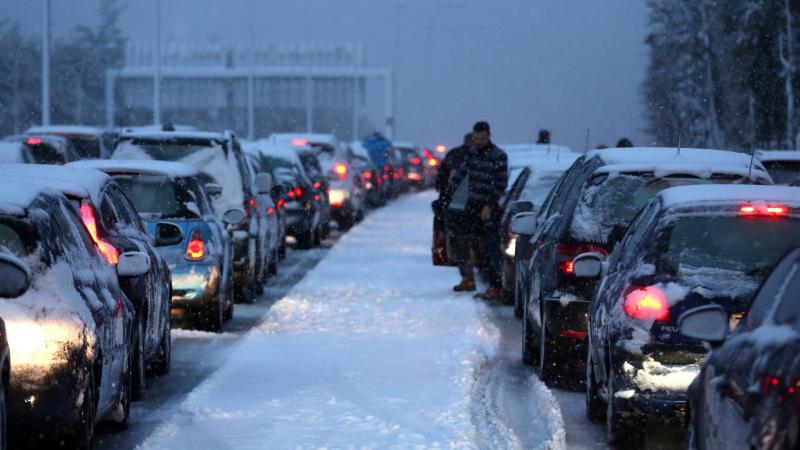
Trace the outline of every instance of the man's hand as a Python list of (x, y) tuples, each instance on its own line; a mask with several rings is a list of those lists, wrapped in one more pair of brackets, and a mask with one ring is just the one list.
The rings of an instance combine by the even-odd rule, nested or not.
[(489, 220), (491, 217), (492, 212), (492, 208), (488, 206), (484, 206), (482, 210), (480, 215), (480, 219), (485, 222)]

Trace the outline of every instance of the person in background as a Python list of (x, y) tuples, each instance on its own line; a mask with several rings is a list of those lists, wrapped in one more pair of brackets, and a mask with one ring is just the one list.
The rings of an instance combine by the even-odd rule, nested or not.
[(434, 214), (433, 227), (433, 238), (432, 253), (434, 265), (443, 266), (449, 266), (456, 265), (449, 251), (449, 232), (447, 215), (449, 215), (448, 208), (452, 191), (448, 189), (449, 180), (453, 167), (459, 167), (463, 162), (464, 155), (471, 144), (471, 132), (464, 136), (463, 144), (448, 151), (442, 161), (438, 170), (435, 187), (439, 194), (439, 198), (431, 203)]
[(630, 148), (634, 147), (632, 141), (625, 137), (622, 137), (618, 142), (616, 146), (616, 148)]
[(474, 124), (472, 136), (472, 145), (465, 151), (458, 165), (452, 166), (447, 187), (447, 211), (448, 247), (452, 259), (457, 263), (462, 281), (452, 289), (457, 292), (476, 291), (474, 273), (477, 262), (489, 287), (485, 292), (475, 297), (490, 300), (501, 299), (501, 251), (500, 220), (502, 213), (499, 207), (499, 201), (505, 191), (508, 180), (508, 163), (506, 153), (492, 143), (489, 123), (481, 121)]
[(439, 202), (443, 201), (443, 195), (446, 191), (452, 167), (459, 165), (463, 159), (463, 155), (471, 144), (472, 137), (472, 133), (467, 133), (464, 137), (462, 145), (449, 150), (442, 161), (438, 170), (435, 186), (438, 193), (440, 193)]
[(541, 129), (539, 132), (537, 143), (538, 144), (542, 145), (546, 145), (551, 143), (551, 135), (549, 130), (545, 129)]

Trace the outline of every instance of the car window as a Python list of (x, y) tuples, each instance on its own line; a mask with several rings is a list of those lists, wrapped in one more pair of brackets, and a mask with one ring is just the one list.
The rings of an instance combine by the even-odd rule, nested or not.
[(552, 193), (549, 202), (550, 207), (546, 214), (548, 215), (555, 213), (559, 206), (563, 205), (564, 200), (583, 171), (583, 158), (579, 159), (566, 171), (558, 185)]
[(22, 256), (27, 253), (26, 248), (21, 236), (15, 229), (8, 225), (0, 222), (0, 251), (13, 254), (13, 255)]
[(131, 205), (129, 203), (123, 193), (115, 186), (111, 185), (106, 190), (115, 211), (117, 220), (112, 226), (118, 231), (122, 231), (130, 228), (139, 229), (137, 225), (138, 220), (135, 208)]
[(778, 303), (772, 315), (774, 323), (781, 325), (789, 325), (800, 331), (800, 302), (797, 301), (797, 293), (800, 292), (800, 264), (794, 264), (788, 275), (781, 286), (776, 293), (775, 300)]
[(784, 185), (789, 184), (800, 179), (800, 161), (768, 161), (763, 163), (765, 167), (775, 183)]
[(627, 238), (620, 244), (621, 248), (614, 252), (618, 255), (619, 261), (624, 267), (630, 267), (641, 254), (641, 248), (643, 244), (643, 239), (648, 236), (653, 227), (656, 222), (653, 220), (660, 210), (658, 201), (654, 201), (643, 210), (639, 214), (628, 228)]
[(761, 325), (768, 316), (775, 303), (775, 299), (779, 291), (789, 277), (789, 273), (793, 271), (795, 266), (798, 265), (797, 258), (792, 258), (785, 260), (776, 267), (760, 288), (747, 313), (746, 318), (741, 322), (746, 329), (751, 330)]
[(114, 201), (108, 192), (105, 192), (102, 197), (100, 208), (100, 212), (101, 220), (105, 228), (110, 230), (117, 229), (118, 216), (114, 206)]

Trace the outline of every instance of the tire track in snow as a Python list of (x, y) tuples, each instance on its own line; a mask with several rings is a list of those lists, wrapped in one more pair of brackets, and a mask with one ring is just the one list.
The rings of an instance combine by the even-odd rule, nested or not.
[(515, 319), (511, 308), (491, 305), (488, 320), (500, 330), (499, 337), (500, 341), (497, 354), (481, 367), (477, 375), (471, 403), (472, 422), (476, 435), (476, 444), (479, 448), (538, 449), (565, 449), (563, 419), (552, 395), (535, 377), (535, 372), (522, 364), (519, 349), (518, 333), (508, 332), (514, 328)]

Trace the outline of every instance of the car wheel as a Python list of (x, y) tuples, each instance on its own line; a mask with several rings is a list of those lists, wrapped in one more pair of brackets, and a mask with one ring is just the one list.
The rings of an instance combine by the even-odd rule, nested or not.
[(318, 227), (314, 233), (313, 241), (313, 245), (314, 247), (318, 247), (321, 245), (324, 232), (323, 233), (322, 226)]
[(599, 389), (594, 375), (592, 358), (591, 357), (591, 350), (587, 352), (586, 375), (586, 415), (588, 420), (593, 423), (602, 423), (605, 419), (607, 407), (599, 395)]
[(612, 448), (625, 449), (638, 449), (643, 447), (645, 438), (644, 425), (641, 420), (631, 416), (623, 417), (621, 413), (618, 409), (615, 400), (616, 396), (613, 373), (609, 373), (607, 380), (607, 393), (608, 397), (606, 417), (608, 441)]
[(286, 246), (285, 242), (282, 242), (278, 250), (278, 257), (280, 260), (284, 260), (286, 257)]
[(273, 278), (277, 276), (278, 274), (278, 262), (279, 256), (277, 255), (277, 251), (274, 259), (269, 263), (268, 270), (268, 276), (269, 278)]
[(314, 244), (315, 236), (315, 230), (309, 227), (309, 228), (304, 230), (296, 236), (297, 246), (298, 250), (299, 249), (305, 250), (313, 248)]
[(171, 330), (169, 322), (167, 322), (164, 327), (159, 346), (159, 355), (157, 361), (150, 366), (153, 373), (158, 376), (163, 376), (169, 374), (171, 367)]
[(90, 367), (83, 397), (83, 403), (80, 408), (76, 422), (73, 427), (67, 447), (73, 447), (80, 450), (89, 450), (93, 448), (95, 426), (94, 426), (96, 410), (96, 389), (93, 371)]
[(134, 344), (133, 351), (131, 368), (132, 372), (132, 378), (131, 382), (132, 388), (131, 399), (134, 401), (142, 400), (145, 396), (146, 386), (146, 381), (144, 349), (144, 327), (141, 320), (137, 320), (134, 329), (135, 333), (133, 343)]
[(527, 311), (523, 307), (523, 316), (522, 320), (523, 324), (522, 341), (522, 359), (524, 364), (530, 366), (535, 366), (538, 361), (538, 348), (534, 339), (533, 333), (531, 329)]
[(254, 303), (256, 297), (253, 291), (253, 285), (256, 283), (251, 283), (248, 285), (240, 286), (234, 288), (234, 298), (237, 303)]
[(215, 302), (213, 305), (209, 306), (207, 313), (205, 317), (205, 323), (203, 328), (207, 331), (219, 333), (223, 332), (223, 327), (224, 315), (222, 306), (219, 302)]
[(126, 365), (126, 370), (122, 378), (122, 389), (119, 400), (118, 408), (111, 416), (113, 427), (116, 431), (123, 431), (128, 429), (130, 414), (130, 407), (133, 391), (133, 381), (135, 365), (135, 355), (129, 353), (128, 361)]

